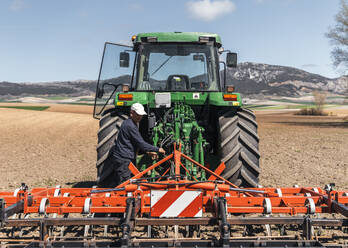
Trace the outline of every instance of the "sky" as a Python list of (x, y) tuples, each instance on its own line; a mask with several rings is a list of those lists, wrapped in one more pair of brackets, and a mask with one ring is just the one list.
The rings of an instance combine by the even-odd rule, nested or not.
[(339, 10), (340, 0), (176, 0), (131, 0), (125, 1), (113, 0), (0, 0), (0, 81), (19, 82), (40, 82), (83, 79), (92, 80), (97, 79), (103, 50), (104, 42), (129, 43), (132, 35), (142, 32), (155, 32), (190, 31), (218, 33), (221, 37), (224, 48), (238, 53), (238, 62), (253, 62), (294, 67), (331, 78), (340, 76), (340, 72), (333, 68), (330, 52), (332, 47), (325, 35), (329, 28), (335, 25), (335, 16)]

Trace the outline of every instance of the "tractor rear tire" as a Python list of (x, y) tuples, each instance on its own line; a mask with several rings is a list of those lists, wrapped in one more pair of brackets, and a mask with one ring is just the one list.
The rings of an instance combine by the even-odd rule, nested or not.
[(229, 111), (223, 114), (219, 118), (219, 131), (220, 137), (219, 144), (221, 161), (224, 162), (226, 167), (222, 175), (225, 178), (234, 184), (241, 187), (258, 187), (258, 177), (260, 172), (259, 161), (260, 156), (259, 151), (259, 138), (257, 134), (257, 126), (255, 115), (250, 109), (241, 108), (236, 111)]
[(109, 112), (102, 116), (99, 122), (98, 140), (97, 151), (97, 161), (96, 165), (97, 169), (97, 185), (100, 187), (104, 187), (108, 185), (108, 178), (111, 174), (112, 170), (112, 167), (109, 160), (109, 152), (114, 144), (114, 142), (118, 135), (119, 130), (124, 120), (128, 119), (128, 115), (121, 112), (111, 111), (113, 112)]

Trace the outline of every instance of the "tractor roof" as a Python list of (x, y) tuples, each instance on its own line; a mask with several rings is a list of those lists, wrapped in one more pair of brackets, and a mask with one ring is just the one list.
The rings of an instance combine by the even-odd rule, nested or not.
[(221, 47), (221, 39), (219, 35), (210, 33), (196, 32), (156, 32), (152, 33), (139, 33), (136, 37), (134, 41), (135, 43), (148, 42), (202, 42), (212, 41), (219, 47)]

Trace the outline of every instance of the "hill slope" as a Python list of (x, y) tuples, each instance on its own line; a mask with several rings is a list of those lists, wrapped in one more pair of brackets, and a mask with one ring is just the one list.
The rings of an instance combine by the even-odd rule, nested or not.
[[(310, 93), (315, 90), (326, 91), (337, 94), (344, 94), (348, 87), (348, 77), (342, 77), (334, 79), (330, 79), (322, 76), (291, 67), (246, 62), (238, 64), (238, 68), (227, 69), (227, 84), (232, 84), (236, 86), (236, 91), (247, 95), (252, 94), (274, 95), (281, 96), (299, 96), (306, 93)], [(94, 94), (96, 87), (96, 80), (79, 80), (75, 81), (52, 82), (38, 83), (20, 83), (0, 82), (0, 99), (8, 99), (20, 96), (56, 95), (75, 96), (90, 95)], [(124, 76), (115, 80), (118, 82), (124, 80), (128, 82), (129, 77), (126, 80)]]
[(247, 62), (245, 63), (240, 63), (236, 69), (227, 69), (227, 81), (236, 86), (238, 92), (241, 92), (245, 94), (260, 94), (269, 95), (292, 96), (301, 95), (305, 93), (309, 93), (315, 90), (326, 91), (338, 94), (344, 94), (347, 87), (347, 82), (345, 77), (335, 78), (337, 79), (331, 79), (295, 68), (283, 66), (260, 64)]

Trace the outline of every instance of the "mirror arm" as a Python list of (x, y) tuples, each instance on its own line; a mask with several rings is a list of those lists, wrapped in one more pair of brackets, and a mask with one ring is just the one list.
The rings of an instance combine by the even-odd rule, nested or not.
[(118, 85), (108, 83), (104, 83), (106, 84), (103, 84), (102, 89), (104, 92), (104, 85), (107, 85), (114, 86), (114, 90), (113, 90), (112, 94), (110, 94), (109, 98), (107, 100), (100, 111), (99, 110), (99, 114), (102, 113), (108, 103), (116, 91), (119, 86), (123, 84), (116, 84)]
[(226, 67), (226, 63), (224, 61), (220, 61), (220, 63), (224, 64), (224, 79), (223, 86), (223, 90), (225, 90), (226, 86), (226, 79), (227, 71), (226, 73), (227, 68)]
[[(116, 91), (117, 89), (120, 85), (123, 85), (121, 84), (115, 84), (117, 85), (109, 83), (104, 83), (101, 88), (102, 89), (98, 89), (98, 93), (97, 97), (100, 98), (104, 95), (104, 89), (105, 85), (113, 86), (115, 89)], [(100, 97), (99, 96), (99, 92), (100, 92), (102, 93)]]

